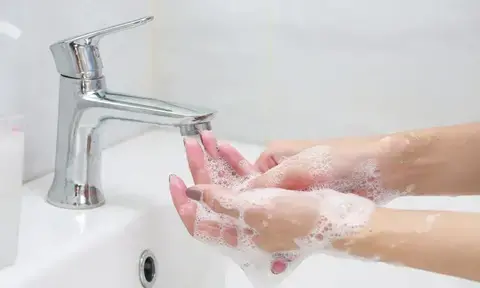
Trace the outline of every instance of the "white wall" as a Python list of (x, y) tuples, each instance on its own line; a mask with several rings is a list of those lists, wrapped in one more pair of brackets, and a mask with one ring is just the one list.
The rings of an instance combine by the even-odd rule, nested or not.
[[(0, 32), (0, 114), (21, 113), (26, 116), (26, 157), (25, 174), (27, 180), (48, 172), (53, 168), (56, 136), (58, 93), (58, 77), (48, 45), (64, 38), (149, 15), (150, 13), (148, 0), (84, 0), (80, 1), (68, 0), (0, 0), (0, 22), (8, 22), (18, 27), (23, 32), (18, 40), (13, 40)], [(117, 34), (104, 38), (101, 47), (108, 84), (113, 90), (151, 96), (151, 66), (152, 47), (151, 42), (151, 28), (143, 27), (138, 29)], [(122, 123), (115, 129), (109, 129), (107, 142), (116, 140), (133, 133), (135, 127)]]
[(395, 1), (373, 0), (360, 1), (352, 0), (266, 0), (221, 1), (213, 0), (156, 0), (155, 46), (154, 63), (155, 93), (161, 97), (210, 106), (220, 111), (213, 127), (221, 136), (255, 142), (281, 138), (314, 138), (387, 132), (418, 127), (449, 124), (480, 119), (480, 33), (480, 2), (475, 0), (413, 0)]
[[(352, 0), (320, 1), (262, 1), (164, 0), (160, 1), (138, 0), (80, 0), (0, 0), (0, 22), (9, 22), (22, 30), (20, 38), (13, 40), (0, 33), (0, 115), (18, 112), (26, 115), (26, 180), (44, 174), (53, 168), (55, 145), (58, 92), (58, 78), (48, 46), (59, 39), (151, 14), (158, 18), (150, 26), (106, 37), (101, 46), (109, 86), (116, 90), (212, 107), (220, 111), (213, 128), (223, 137), (258, 142), (279, 138), (314, 138), (358, 134), (378, 133), (402, 129), (477, 120), (479, 113), (480, 37), (476, 30), (480, 23), (480, 2), (473, 0), (410, 0), (388, 3), (380, 0), (356, 1)], [(106, 138), (118, 139), (131, 133), (133, 128), (122, 124), (116, 129), (111, 129)]]

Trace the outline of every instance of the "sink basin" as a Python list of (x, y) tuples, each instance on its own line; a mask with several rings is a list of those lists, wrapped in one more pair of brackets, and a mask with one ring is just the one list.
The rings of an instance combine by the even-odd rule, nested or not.
[[(182, 224), (171, 202), (168, 187), (168, 175), (174, 173), (191, 182), (181, 137), (177, 131), (154, 131), (124, 142), (104, 151), (103, 186), (107, 203), (98, 209), (78, 211), (60, 209), (47, 204), (44, 199), (53, 177), (48, 175), (25, 185), (23, 198), (17, 263), (0, 271), (0, 287), (72, 288), (77, 287), (106, 287), (127, 288), (140, 287), (139, 264), (140, 256), (144, 250), (150, 250), (156, 259), (156, 281), (154, 287), (193, 287), (224, 288), (224, 277), (216, 276), (225, 274), (227, 260), (208, 247), (191, 238)], [(244, 145), (244, 151), (249, 150), (253, 158), (261, 151), (260, 147)]]
[[(44, 198), (52, 180), (51, 174), (24, 185), (18, 256), (16, 264), (0, 271), (0, 287), (17, 288), (31, 287), (40, 288), (98, 288), (103, 287), (128, 288), (143, 287), (139, 276), (145, 271), (151, 276), (151, 269), (139, 271), (140, 255), (148, 249), (156, 259), (155, 268), (156, 281), (150, 288), (170, 287), (180, 288), (253, 288), (239, 267), (210, 248), (191, 238), (182, 225), (171, 202), (168, 190), (168, 175), (174, 173), (191, 183), (183, 148), (182, 139), (177, 131), (155, 130), (105, 150), (103, 154), (104, 165), (103, 169), (104, 191), (107, 202), (104, 206), (93, 210), (77, 211), (56, 208), (46, 203)], [(338, 259), (323, 255), (317, 255), (306, 260), (282, 283), (281, 288), (353, 287), (366, 282), (369, 287), (474, 287), (478, 284), (415, 270), (376, 263), (369, 263), (352, 259)], [(263, 147), (233, 142), (235, 146), (249, 159), (253, 160), (261, 151)], [(413, 208), (430, 207), (419, 200), (404, 199), (396, 202), (395, 206), (412, 207), (412, 203), (419, 204)], [(462, 201), (479, 210), (480, 204), (470, 198)], [(454, 200), (442, 198), (449, 203), (461, 201), (458, 197)], [(439, 204), (436, 208), (446, 208)]]
[[(143, 251), (148, 249), (156, 259), (155, 271), (156, 281), (154, 287), (212, 287), (220, 287), (224, 280), (207, 277), (217, 270), (223, 269), (222, 258), (218, 259), (200, 243), (192, 239), (184, 230), (176, 216), (173, 207), (150, 205), (138, 206), (137, 211), (114, 207), (105, 210), (103, 221), (97, 221), (102, 215), (86, 212), (70, 213), (70, 221), (55, 221), (36, 230), (37, 236), (31, 234), (28, 240), (22, 237), (22, 241), (43, 241), (47, 239), (41, 233), (55, 234), (61, 229), (68, 230), (67, 226), (76, 225), (77, 230), (70, 229), (70, 236), (64, 234), (48, 244), (44, 242), (43, 249), (37, 244), (38, 249), (25, 255), (21, 249), (29, 244), (22, 242), (20, 249), (21, 254), (16, 265), (6, 269), (0, 273), (0, 287), (79, 287), (140, 287), (140, 273), (146, 273), (139, 270), (139, 259)], [(59, 217), (67, 217), (66, 213), (57, 213)], [(217, 284), (213, 281), (222, 281)], [(160, 231), (157, 227), (163, 227)]]

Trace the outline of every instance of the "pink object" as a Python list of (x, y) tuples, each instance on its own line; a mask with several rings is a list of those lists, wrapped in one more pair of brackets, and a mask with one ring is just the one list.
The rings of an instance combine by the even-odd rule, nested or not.
[(274, 274), (279, 274), (284, 272), (288, 266), (288, 264), (285, 259), (277, 259), (272, 262), (271, 268), (271, 272)]

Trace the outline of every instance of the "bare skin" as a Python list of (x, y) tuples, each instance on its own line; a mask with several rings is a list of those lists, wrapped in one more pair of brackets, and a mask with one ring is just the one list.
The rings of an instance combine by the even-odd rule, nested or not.
[[(335, 249), (346, 252), (351, 255), (409, 267), (480, 282), (480, 214), (456, 212), (399, 210), (386, 208), (377, 208), (371, 215), (367, 225), (360, 231), (352, 236), (331, 240)], [(315, 208), (315, 198), (309, 198), (308, 192), (285, 195), (266, 205), (254, 205), (245, 210), (245, 221), (258, 235), (254, 243), (260, 248), (271, 253), (298, 249), (295, 240), (308, 235), (323, 212)], [(235, 218), (239, 215), (238, 211), (229, 207), (222, 207), (222, 200), (228, 198), (230, 203), (246, 201), (235, 193), (215, 185), (197, 185), (174, 193), (181, 193), (185, 199), (189, 198), (208, 206), (214, 212)], [(220, 225), (210, 230), (210, 236), (223, 237), (233, 248), (236, 244), (236, 228), (231, 231), (219, 229)], [(268, 222), (268, 225), (258, 224)], [(273, 203), (284, 203), (279, 205)]]
[(352, 237), (338, 241), (334, 244), (337, 249), (346, 251), (350, 254), (366, 258), (376, 258), (383, 262), (396, 264), (480, 282), (480, 227), (480, 214), (476, 213), (437, 211), (411, 211), (382, 208), (377, 208), (368, 225), (361, 233)]
[[(277, 182), (267, 181), (274, 169), (282, 169), (282, 163), (292, 160), (293, 156), (313, 146), (322, 145), (336, 147), (337, 151), (350, 151), (354, 149), (370, 152), (375, 151), (380, 170), (381, 179), (384, 186), (393, 189), (408, 189), (410, 195), (471, 195), (480, 194), (480, 152), (476, 152), (480, 146), (480, 123), (469, 124), (398, 133), (379, 137), (329, 140), (325, 141), (296, 141), (278, 142), (272, 145), (262, 154), (254, 165), (239, 165), (240, 161), (246, 162), (238, 152), (227, 145), (217, 150), (214, 138), (203, 143), (207, 152), (211, 154), (220, 153), (241, 176), (251, 173), (266, 172), (255, 179), (257, 187), (271, 187), (264, 183), (277, 183), (276, 187), (293, 190), (310, 185), (308, 177), (302, 177), (302, 170), (289, 168), (283, 172), (293, 172), (288, 180)], [(354, 236), (336, 241), (335, 248), (366, 258), (379, 257), (382, 262), (402, 264), (406, 266), (459, 277), (480, 282), (480, 247), (480, 214), (470, 213), (434, 211), (404, 211), (382, 208), (377, 208), (366, 228)], [(180, 179), (174, 176), (170, 187), (175, 205), (187, 229), (192, 233), (192, 224), (190, 220), (194, 217), (196, 201), (188, 200), (187, 188)], [(194, 179), (201, 179), (206, 173), (199, 156), (204, 154), (192, 144), (187, 150), (190, 166)], [(228, 238), (227, 242), (235, 245), (236, 237), (234, 231), (224, 232), (219, 237)], [(215, 224), (207, 223), (206, 227), (218, 235)], [(212, 184), (207, 180), (196, 180), (195, 184)], [(345, 163), (344, 153), (337, 153), (341, 163)], [(201, 188), (208, 191), (220, 189), (220, 187)], [(276, 243), (263, 243), (264, 246), (275, 247)], [(354, 193), (362, 196), (362, 191), (348, 191)]]
[(322, 141), (280, 141), (271, 143), (254, 164), (263, 172), (267, 172), (263, 176), (265, 181), (259, 180), (259, 182), (268, 182), (269, 171), (288, 158), (314, 146), (323, 145), (334, 147), (344, 146), (353, 147), (381, 147), (382, 152), (378, 156), (382, 181), (386, 188), (404, 190), (408, 189), (412, 195), (475, 195), (480, 194), (480, 177), (478, 177), (480, 168), (480, 123), (467, 124), (396, 133), (385, 136), (358, 138), (335, 139)]

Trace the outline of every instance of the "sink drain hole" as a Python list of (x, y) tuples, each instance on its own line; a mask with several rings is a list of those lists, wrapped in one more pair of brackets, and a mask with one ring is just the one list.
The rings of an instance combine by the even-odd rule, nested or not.
[(152, 288), (155, 282), (156, 278), (156, 260), (154, 254), (149, 250), (144, 250), (140, 257), (139, 266), (139, 274), (140, 280), (142, 287), (147, 288)]
[(150, 283), (154, 278), (155, 276), (155, 264), (153, 258), (149, 257), (147, 257), (146, 261), (145, 259), (144, 269), (144, 273), (146, 281)]

